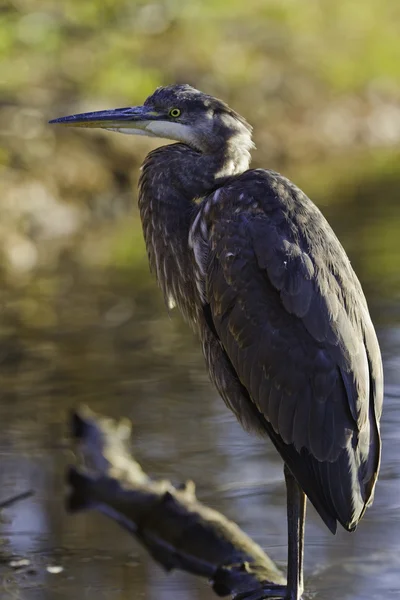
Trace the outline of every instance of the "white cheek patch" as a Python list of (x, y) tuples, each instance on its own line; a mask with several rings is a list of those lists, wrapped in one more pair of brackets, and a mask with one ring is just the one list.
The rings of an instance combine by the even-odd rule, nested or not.
[(196, 139), (191, 128), (185, 125), (176, 122), (160, 121), (149, 121), (146, 125), (146, 131), (151, 133), (154, 136), (166, 139), (187, 143), (196, 146)]
[(161, 121), (155, 121), (149, 120), (147, 121), (142, 121), (137, 124), (137, 128), (133, 122), (131, 127), (124, 126), (118, 127), (104, 127), (107, 131), (112, 131), (130, 135), (135, 135), (161, 138), (175, 141), (182, 142), (197, 148), (196, 137), (190, 127), (177, 122)]
[(103, 129), (107, 129), (105, 130), (110, 131), (131, 135), (136, 135), (150, 137), (158, 137), (147, 131), (143, 129), (128, 128), (118, 127), (107, 127)]

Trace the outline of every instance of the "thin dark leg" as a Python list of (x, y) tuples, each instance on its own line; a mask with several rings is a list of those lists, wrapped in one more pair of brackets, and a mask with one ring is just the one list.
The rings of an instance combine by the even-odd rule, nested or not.
[(288, 558), (287, 581), (287, 600), (300, 600), (304, 588), (303, 581), (304, 532), (305, 515), (306, 507), (306, 497), (299, 485), (286, 465), (284, 469), (287, 493), (287, 509), (288, 531)]

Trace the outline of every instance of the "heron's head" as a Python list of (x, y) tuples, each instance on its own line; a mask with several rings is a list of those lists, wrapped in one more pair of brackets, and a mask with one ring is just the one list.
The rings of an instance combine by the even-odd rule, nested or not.
[(208, 153), (218, 151), (226, 145), (234, 144), (247, 151), (253, 146), (251, 139), (251, 128), (244, 118), (234, 111), (223, 101), (203, 93), (187, 84), (160, 87), (146, 100), (142, 106), (114, 109), (73, 115), (49, 121), (66, 126), (100, 128), (130, 134), (161, 138), (182, 142), (202, 152)]

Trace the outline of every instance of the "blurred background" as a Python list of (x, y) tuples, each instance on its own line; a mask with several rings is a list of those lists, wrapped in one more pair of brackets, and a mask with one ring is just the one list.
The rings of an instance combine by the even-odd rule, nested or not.
[[(97, 515), (66, 516), (63, 507), (65, 465), (74, 458), (64, 449), (69, 409), (82, 402), (113, 416), (126, 415), (135, 421), (135, 453), (148, 472), (178, 481), (191, 477), (197, 482), (199, 497), (237, 521), (283, 566), (286, 555), (285, 495), (280, 460), (270, 446), (243, 433), (208, 382), (198, 345), (176, 314), (169, 318), (147, 266), (137, 209), (136, 187), (141, 161), (159, 142), (106, 132), (70, 130), (48, 126), (47, 120), (70, 113), (139, 104), (159, 85), (184, 81), (225, 100), (253, 124), (256, 146), (252, 165), (273, 168), (290, 177), (318, 204), (338, 234), (362, 282), (382, 346), (386, 378), (386, 409), (383, 419), (384, 454), (376, 501), (355, 535), (331, 536), (311, 509), (307, 532), (306, 572), (309, 597), (352, 599), (399, 597), (400, 455), (398, 444), (400, 381), (400, 248), (400, 165), (400, 5), (392, 0), (184, 0), (139, 1), (135, 0), (3, 0), (0, 5), (0, 284), (0, 499), (33, 487), (36, 496), (0, 514), (0, 580), (3, 598), (106, 598), (211, 599), (207, 584), (180, 573), (166, 577), (123, 531)], [(10, 559), (24, 556), (31, 566), (12, 570)], [(62, 574), (48, 573), (47, 565), (62, 565)]]

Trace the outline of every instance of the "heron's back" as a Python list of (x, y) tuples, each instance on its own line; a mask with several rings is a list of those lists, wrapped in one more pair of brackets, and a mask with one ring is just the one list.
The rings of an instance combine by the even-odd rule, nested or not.
[[(246, 427), (259, 430), (261, 423), (300, 484), (331, 530), (335, 530), (337, 519), (346, 529), (353, 530), (371, 500), (380, 462), (379, 422), (383, 391), (381, 357), (375, 333), (360, 284), (341, 245), (321, 213), (302, 192), (286, 179), (273, 172), (254, 170), (233, 178), (203, 202), (192, 228), (190, 237), (194, 252), (200, 298), (205, 316), (205, 326), (218, 340), (224, 354), (231, 367), (229, 385), (225, 371), (224, 398)], [(210, 361), (209, 366), (212, 377), (221, 391), (220, 362)], [(238, 383), (242, 389), (241, 397), (237, 396)], [(245, 401), (252, 407), (243, 409)]]

